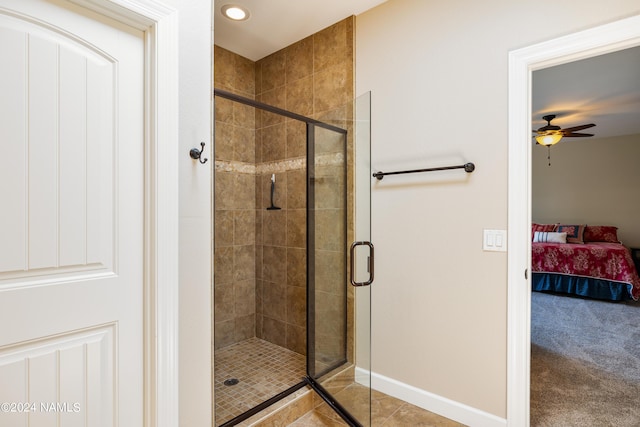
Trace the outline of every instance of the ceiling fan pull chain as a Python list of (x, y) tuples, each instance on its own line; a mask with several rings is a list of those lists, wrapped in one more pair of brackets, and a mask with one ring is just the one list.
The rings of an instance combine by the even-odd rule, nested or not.
[(548, 150), (548, 166), (551, 166), (550, 157), (550, 150), (551, 146), (549, 145), (547, 146)]

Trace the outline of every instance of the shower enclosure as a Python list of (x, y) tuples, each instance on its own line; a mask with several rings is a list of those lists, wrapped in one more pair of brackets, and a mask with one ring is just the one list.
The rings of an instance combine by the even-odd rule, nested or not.
[[(350, 271), (353, 283), (372, 274), (372, 252), (353, 246), (351, 253), (352, 265), (348, 265), (350, 240), (368, 240), (369, 146), (369, 97), (365, 96), (343, 109), (352, 116), (356, 106), (358, 119), (316, 120), (222, 90), (216, 90), (215, 281), (214, 285), (215, 303), (215, 417), (217, 426), (236, 425), (282, 399), (302, 389), (313, 389), (326, 403), (324, 410), (338, 415), (350, 425), (370, 425), (369, 346), (369, 287), (348, 285)], [(361, 198), (359, 216), (353, 216), (356, 192)], [(244, 150), (255, 153), (254, 162), (242, 161)], [(225, 152), (239, 160), (225, 160)], [(352, 138), (358, 132), (363, 138)]]

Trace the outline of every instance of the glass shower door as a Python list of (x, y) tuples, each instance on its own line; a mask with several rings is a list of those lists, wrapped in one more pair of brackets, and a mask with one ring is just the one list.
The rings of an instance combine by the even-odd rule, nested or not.
[[(351, 128), (354, 139), (349, 141), (347, 131), (322, 124), (309, 124), (307, 165), (308, 181), (307, 204), (308, 295), (307, 366), (310, 384), (323, 398), (327, 404), (349, 424), (355, 426), (371, 426), (370, 351), (370, 288), (366, 286), (351, 286), (348, 282), (364, 284), (372, 277), (372, 248), (365, 246), (349, 247), (352, 241), (370, 241), (369, 210), (370, 184), (369, 95), (356, 100), (356, 115), (358, 119)], [(355, 155), (349, 159), (347, 153), (348, 143), (354, 143)], [(354, 162), (355, 174), (348, 177), (348, 160)], [(355, 198), (349, 198), (348, 188), (355, 188)], [(349, 204), (348, 199), (354, 200), (355, 205)]]

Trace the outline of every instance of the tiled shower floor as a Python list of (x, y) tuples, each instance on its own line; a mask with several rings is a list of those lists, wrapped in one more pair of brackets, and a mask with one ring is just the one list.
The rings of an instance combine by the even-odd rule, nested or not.
[[(215, 351), (215, 424), (219, 425), (252, 408), (275, 395), (300, 382), (305, 375), (306, 360), (304, 356), (258, 338), (251, 338), (241, 342)], [(236, 385), (224, 385), (225, 380), (234, 379), (240, 380)]]

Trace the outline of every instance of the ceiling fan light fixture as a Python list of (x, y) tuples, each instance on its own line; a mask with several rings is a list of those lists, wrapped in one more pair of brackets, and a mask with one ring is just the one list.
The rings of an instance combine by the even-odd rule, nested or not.
[(232, 4), (223, 5), (221, 9), (222, 15), (231, 20), (236, 21), (243, 21), (249, 19), (250, 15), (249, 10), (241, 6)]
[(559, 142), (562, 138), (563, 136), (561, 132), (550, 132), (545, 134), (537, 135), (535, 138), (539, 145), (550, 146), (555, 144)]

